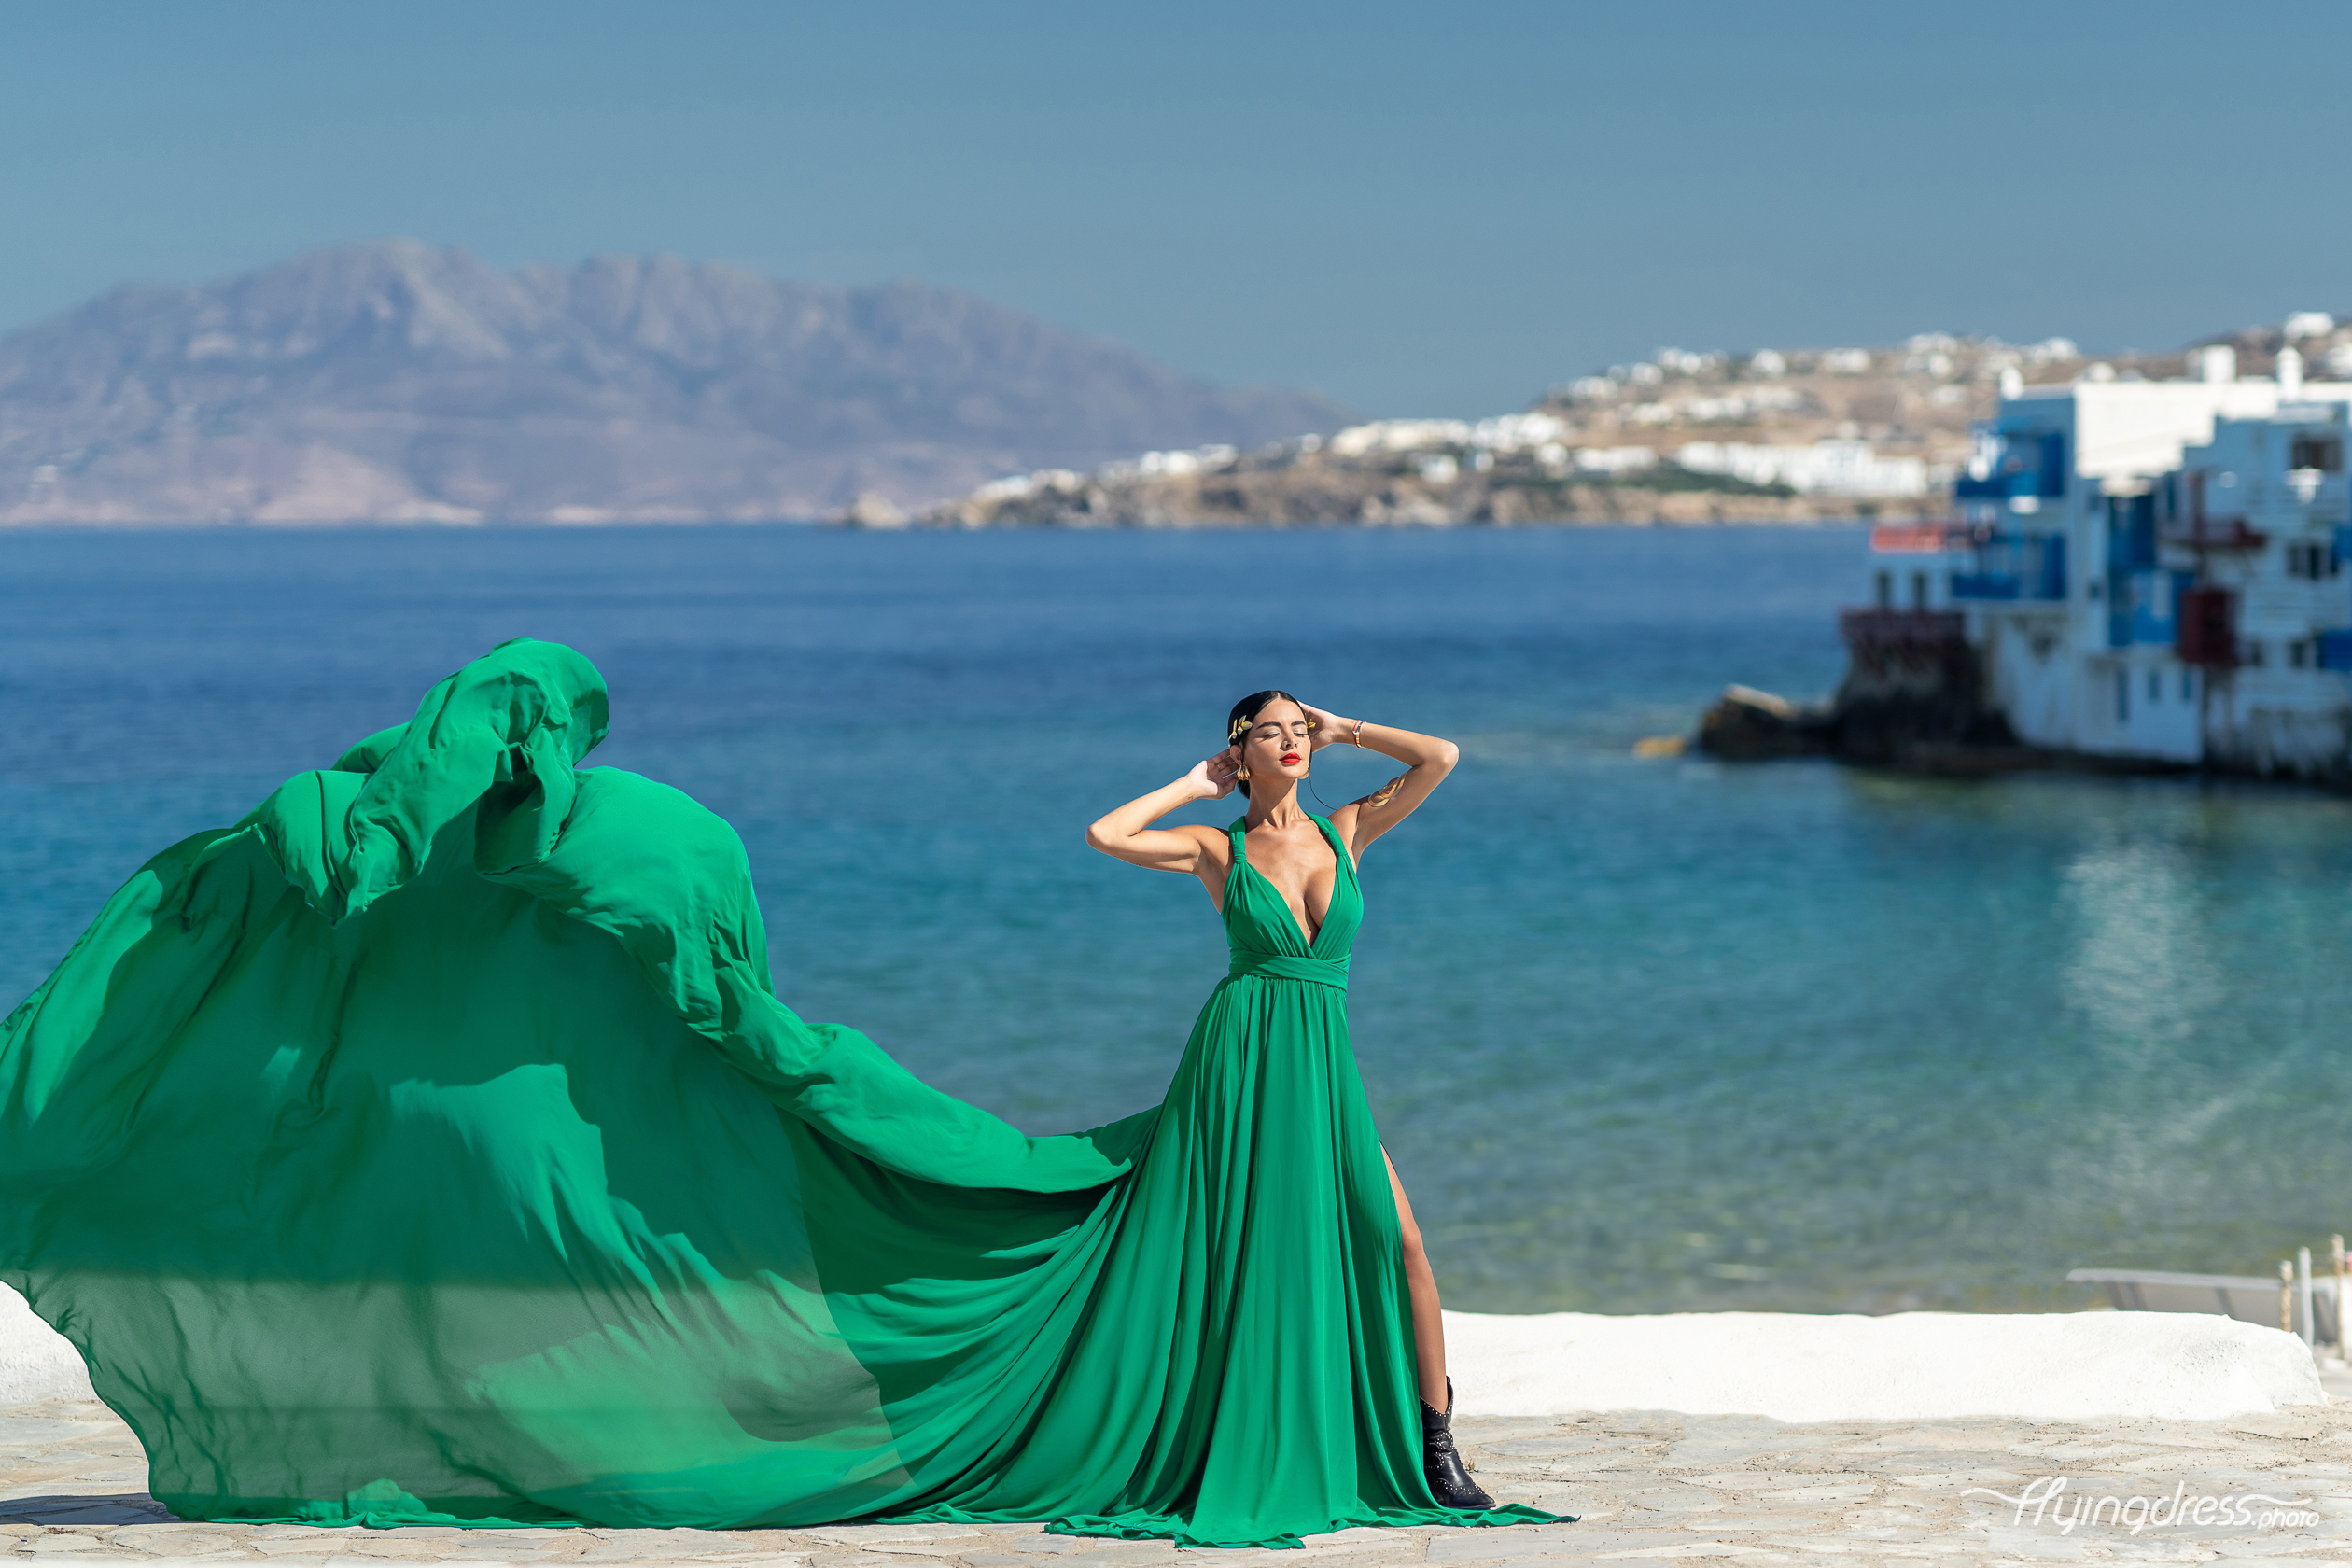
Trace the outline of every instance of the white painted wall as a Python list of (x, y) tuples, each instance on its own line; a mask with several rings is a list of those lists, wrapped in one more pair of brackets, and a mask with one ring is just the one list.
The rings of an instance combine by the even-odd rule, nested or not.
[(2205, 672), (2189, 670), (2165, 648), (2135, 648), (2089, 658), (2080, 686), (2083, 710), (2083, 749), (2095, 753), (2191, 763), (2203, 757), (2202, 702)]
[(2293, 442), (2298, 434), (2325, 434), (2352, 448), (2352, 419), (2344, 406), (2303, 398), (2261, 420), (2225, 418), (2204, 441), (2184, 451), (2182, 464), (2207, 470), (2209, 503), (2219, 516), (2239, 515), (2266, 540), (2259, 550), (2213, 556), (2208, 576), (2236, 593), (2241, 641), (2260, 646), (2262, 660), (2216, 677), (2205, 714), (2204, 744), (2213, 759), (2261, 772), (2319, 774), (2341, 766), (2352, 751), (2352, 685), (2343, 674), (2292, 664), (2289, 651), (2299, 644), (2309, 649), (2322, 631), (2352, 626), (2352, 569), (2316, 579), (2290, 572), (2293, 546), (2326, 547), (2346, 510), (2345, 474), (2289, 473)]
[(82, 1359), (70, 1343), (39, 1319), (18, 1292), (0, 1284), (0, 1407), (27, 1405), (51, 1399), (90, 1401), (95, 1398)]
[(1984, 611), (1981, 633), (1975, 638), (1988, 673), (1993, 701), (2023, 744), (2068, 750), (2079, 745), (2075, 708), (2076, 678), (2065, 638), (2063, 615), (2053, 609), (2037, 612)]
[[(2178, 700), (2180, 668), (2168, 649), (2108, 649), (2107, 494), (2121, 494), (2193, 461), (2231, 474), (2233, 484), (2213, 493), (2218, 515), (2247, 515), (2250, 526), (2274, 536), (2259, 556), (2217, 558), (2217, 578), (2241, 590), (2241, 632), (2277, 645), (2352, 623), (2352, 572), (2322, 585), (2295, 582), (2283, 569), (2286, 540), (2323, 541), (2345, 509), (2345, 476), (2291, 482), (2285, 471), (2289, 419), (2317, 420), (2345, 428), (2352, 382), (2305, 383), (2286, 404), (2276, 381), (2251, 378), (2211, 382), (2093, 382), (2025, 389), (1999, 405), (2003, 419), (2065, 435), (2071, 476), (2064, 497), (2016, 503), (2002, 526), (2064, 534), (2067, 542), (2068, 600), (2053, 613), (1987, 609), (1980, 639), (1995, 696), (2014, 730), (2030, 744), (2186, 762), (2206, 753), (2252, 765), (2308, 769), (2352, 733), (2352, 685), (2331, 672), (2304, 670), (2221, 674), (2193, 705)], [(2115, 682), (2124, 671), (2130, 697), (2119, 706)], [(2055, 626), (2062, 647), (2047, 647)]]

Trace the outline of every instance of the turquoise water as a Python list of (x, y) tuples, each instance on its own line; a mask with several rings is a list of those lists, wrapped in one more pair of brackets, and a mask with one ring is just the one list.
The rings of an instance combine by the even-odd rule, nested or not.
[[(763, 887), (781, 994), (808, 1015), (854, 1021), (926, 1077), (1037, 1132), (1089, 1126), (1156, 1099), (1224, 956), (1214, 913), (1196, 882), (1121, 866), (1083, 847), (1085, 823), (1208, 752), (1234, 697), (1279, 684), (1338, 710), (1452, 736), (1464, 764), (1428, 808), (1371, 852), (1351, 1012), (1375, 1106), (1454, 1306), (1495, 1310), (2043, 1306), (2088, 1299), (2061, 1277), (2082, 1264), (2266, 1272), (2285, 1250), (2352, 1227), (2352, 1099), (2341, 1049), (2352, 1006), (2352, 802), (2312, 792), (2174, 780), (1905, 781), (1803, 762), (1750, 767), (1631, 758), (1636, 737), (1681, 731), (1727, 679), (1817, 695), (1841, 670), (1831, 617), (1857, 575), (1862, 538), (1849, 529), (868, 535), (780, 528), (0, 534), (0, 1006), (35, 985), (112, 888), (155, 847), (236, 817), (279, 780), (407, 713), (429, 682), (499, 639), (525, 634), (575, 643), (611, 679), (613, 735), (595, 759), (674, 781), (738, 824)], [(1348, 751), (1320, 758), (1316, 782), (1334, 805), (1378, 784), (1392, 766)]]

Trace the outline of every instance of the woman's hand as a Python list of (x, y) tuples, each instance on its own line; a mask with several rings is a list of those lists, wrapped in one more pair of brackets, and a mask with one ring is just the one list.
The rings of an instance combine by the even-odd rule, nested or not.
[(1088, 847), (1133, 864), (1215, 878), (1215, 888), (1221, 888), (1224, 870), (1216, 852), (1223, 845), (1223, 834), (1202, 824), (1182, 824), (1172, 829), (1155, 829), (1152, 823), (1195, 801), (1220, 799), (1232, 791), (1239, 761), (1237, 751), (1230, 749), (1204, 758), (1183, 776), (1099, 819), (1086, 832)]
[(1337, 716), (1328, 711), (1301, 702), (1298, 706), (1312, 726), (1309, 736), (1310, 751), (1329, 745), (1348, 742), (1356, 727), (1356, 721)]
[(1239, 766), (1239, 748), (1229, 748), (1197, 763), (1187, 774), (1184, 781), (1193, 787), (1198, 799), (1223, 799), (1232, 791)]
[(1412, 812), (1450, 772), (1460, 757), (1458, 748), (1450, 741), (1382, 724), (1367, 724), (1309, 709), (1306, 711), (1332, 724), (1337, 738), (1343, 738), (1364, 749), (1406, 763), (1408, 770), (1380, 789), (1331, 812), (1331, 823), (1356, 855)]

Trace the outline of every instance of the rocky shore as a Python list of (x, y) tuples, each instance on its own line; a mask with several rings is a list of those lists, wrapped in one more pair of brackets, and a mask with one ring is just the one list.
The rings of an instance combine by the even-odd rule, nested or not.
[(1827, 706), (1799, 706), (1775, 694), (1739, 685), (1731, 685), (1701, 717), (1697, 749), (1728, 761), (1757, 761), (1788, 756), (1826, 756), (1851, 763), (1929, 773), (1977, 774), (2051, 764), (2041, 752), (2019, 745), (2007, 721), (1987, 704), (1984, 676), (1975, 651), (1956, 635), (1938, 639), (1877, 639), (1848, 625), (1849, 665), (1840, 687)]
[(1980, 657), (1960, 634), (1956, 614), (1945, 625), (1885, 612), (1849, 610), (1842, 617), (1850, 664), (1837, 691), (1827, 705), (1803, 705), (1743, 685), (1732, 684), (1701, 714), (1694, 748), (1725, 761), (1746, 762), (1809, 756), (1930, 777), (1970, 778), (2037, 770), (2120, 775), (2169, 774), (2192, 771), (2189, 764), (2052, 749), (2021, 744), (2005, 718), (1991, 705)]

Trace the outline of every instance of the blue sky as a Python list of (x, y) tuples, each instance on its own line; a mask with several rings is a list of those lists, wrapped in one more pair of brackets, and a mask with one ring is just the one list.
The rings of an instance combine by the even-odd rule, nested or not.
[(1547, 384), (1655, 350), (1883, 341), (1922, 329), (2072, 336), (2095, 348), (2158, 347), (2303, 307), (2352, 313), (2352, 209), (2345, 177), (2352, 7), (2244, 0), (2231, 7), (2063, 0), (2028, 4), (793, 4), (299, 0), (19, 0), (0, 11), (0, 329), (42, 318), (119, 281), (200, 281), (343, 240), (399, 234), (467, 246), (500, 264), (665, 250), (832, 283), (905, 277), (961, 287), (1222, 380), (1311, 385), (1379, 413), (1481, 413), (1519, 406)]

